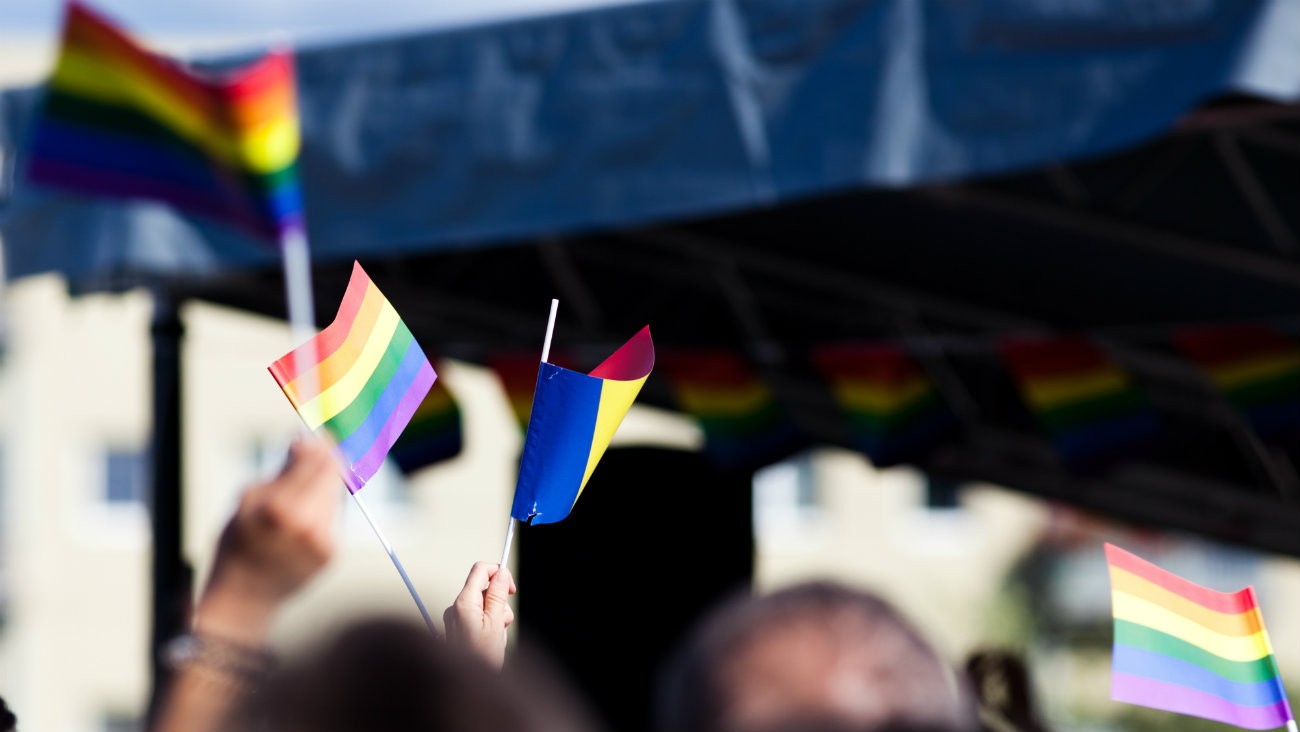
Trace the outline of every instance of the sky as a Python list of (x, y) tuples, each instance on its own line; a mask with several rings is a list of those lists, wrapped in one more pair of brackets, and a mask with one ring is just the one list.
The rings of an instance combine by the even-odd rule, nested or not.
[[(176, 35), (195, 36), (203, 35), (259, 41), (269, 37), (287, 37), (296, 41), (330, 40), (417, 31), (442, 26), (468, 24), (521, 15), (536, 15), (556, 11), (619, 3), (629, 0), (146, 0), (89, 0), (91, 5), (143, 37)], [(0, 0), (0, 43), (7, 37), (22, 37), (39, 41), (55, 37), (63, 8), (63, 0)]]

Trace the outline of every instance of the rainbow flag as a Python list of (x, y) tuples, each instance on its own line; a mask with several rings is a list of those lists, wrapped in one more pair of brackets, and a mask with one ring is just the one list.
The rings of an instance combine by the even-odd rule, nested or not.
[(1236, 325), (1182, 330), (1175, 338), (1176, 344), (1186, 357), (1198, 365), (1209, 378), (1247, 419), (1255, 431), (1262, 437), (1277, 437), (1300, 429), (1300, 345), (1271, 328), (1261, 325)]
[(1111, 544), (1104, 545), (1111, 580), (1114, 623), (1112, 696), (1115, 700), (1219, 721), (1249, 729), (1270, 729), (1289, 724), (1293, 718), (1253, 589), (1249, 587), (1231, 594), (1215, 591), (1185, 580)]
[(349, 468), (343, 479), (352, 493), (359, 491), (374, 474), (426, 396), (437, 375), (397, 312), (356, 262), (336, 319), (315, 337), (269, 366), (269, 370), (308, 428), (335, 441), (344, 464)]
[(786, 410), (766, 384), (755, 374), (746, 361), (730, 351), (705, 349), (688, 351), (680, 350), (665, 354), (663, 361), (678, 410), (694, 417), (700, 425), (706, 440), (705, 450), (717, 465), (730, 469), (750, 469), (782, 459), (804, 445), (802, 437)]
[(516, 519), (533, 524), (555, 523), (566, 518), (580, 496), (597, 464), (654, 366), (654, 349), (648, 325), (587, 375), (548, 363), (540, 364), (511, 515)]
[(1049, 434), (1056, 448), (1067, 462), (1078, 463), (1114, 457), (1153, 436), (1159, 427), (1158, 419), (1141, 393), (1107, 355), (1091, 343), (1080, 337), (1052, 336), (1041, 338), (1006, 339), (1001, 344), (1002, 354), (1025, 400)]
[(819, 348), (813, 354), (814, 362), (829, 383), (837, 404), (848, 418), (855, 446), (879, 466), (891, 465), (913, 457), (935, 444), (958, 425), (955, 417), (931, 381), (904, 347), (892, 344), (846, 344)]
[(162, 201), (182, 211), (220, 221), (260, 238), (275, 239), (303, 227), (303, 206), (297, 171), (300, 138), (292, 56), (276, 51), (235, 74), (200, 76), (165, 57), (153, 54), (103, 17), (76, 1), (67, 6), (61, 49), (31, 137), (29, 175), (32, 181), (85, 194)]
[(462, 416), (458, 405), (447, 388), (441, 382), (435, 382), (411, 418), (409, 423), (393, 445), (388, 455), (404, 473), (408, 474), (425, 467), (455, 457), (463, 450)]

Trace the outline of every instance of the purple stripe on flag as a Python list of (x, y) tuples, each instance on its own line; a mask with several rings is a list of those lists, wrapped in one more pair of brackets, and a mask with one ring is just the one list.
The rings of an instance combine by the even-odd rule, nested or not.
[(176, 207), (188, 213), (211, 217), (258, 235), (274, 234), (267, 227), (268, 222), (261, 219), (242, 201), (232, 203), (231, 199), (218, 198), (181, 186), (172, 181), (143, 178), (124, 172), (93, 169), (46, 158), (37, 158), (30, 163), (28, 174), (33, 181), (82, 193), (158, 200)]
[(378, 469), (384, 458), (426, 396), (436, 378), (434, 370), (426, 360), (409, 388), (377, 436), (369, 451), (358, 461), (353, 464), (353, 471), (364, 480), (369, 480)]
[(1181, 686), (1116, 671), (1112, 676), (1112, 700), (1119, 701), (1209, 719), (1248, 729), (1265, 730), (1283, 726), (1291, 717), (1289, 706), (1285, 700), (1264, 706), (1245, 706), (1232, 703), (1210, 694)]

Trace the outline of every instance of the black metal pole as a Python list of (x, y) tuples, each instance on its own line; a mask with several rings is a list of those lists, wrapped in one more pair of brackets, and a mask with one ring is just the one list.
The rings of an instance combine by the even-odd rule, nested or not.
[(167, 687), (169, 673), (161, 658), (161, 650), (168, 641), (188, 628), (192, 593), (192, 572), (182, 555), (182, 399), (181, 348), (183, 329), (179, 311), (180, 301), (164, 286), (154, 287), (154, 309), (151, 331), (153, 354), (153, 433), (150, 454), (152, 477), (150, 496), (150, 511), (153, 542), (152, 569), (153, 596), (150, 647), (152, 682), (148, 719), (150, 728), (161, 693)]

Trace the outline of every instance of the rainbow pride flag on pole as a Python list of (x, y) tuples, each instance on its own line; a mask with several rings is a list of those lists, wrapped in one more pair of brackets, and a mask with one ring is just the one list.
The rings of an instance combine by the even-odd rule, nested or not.
[(420, 406), (436, 379), (435, 371), (394, 308), (357, 262), (335, 320), (315, 337), (270, 365), (269, 370), (308, 428), (333, 439), (348, 470), (344, 477), (348, 490), (356, 494), (377, 471), (388, 452)]
[(1026, 402), (1050, 436), (1054, 445), (1066, 462), (1077, 464), (1114, 457), (1152, 437), (1158, 429), (1158, 419), (1141, 393), (1105, 353), (1084, 338), (1069, 336), (1050, 336), (1042, 338), (1006, 339), (1001, 344), (1002, 354)]
[(955, 416), (946, 404), (932, 382), (909, 353), (901, 346), (893, 344), (847, 344), (819, 348), (813, 355), (813, 360), (829, 383), (836, 402), (849, 420), (853, 443), (878, 466), (892, 465), (915, 456), (951, 432), (958, 425)]
[(803, 445), (802, 437), (784, 407), (746, 361), (734, 353), (724, 350), (703, 349), (699, 350), (675, 350), (664, 355), (663, 362), (678, 409), (698, 420), (705, 437), (705, 451), (718, 466), (731, 469), (750, 469), (783, 459)]
[(458, 455), (463, 449), (462, 415), (457, 402), (443, 383), (436, 380), (404, 430), (393, 445), (389, 456), (404, 473), (408, 474)]
[(540, 364), (511, 514), (513, 518), (532, 524), (556, 523), (567, 517), (654, 366), (655, 355), (650, 331), (647, 325), (587, 375), (544, 362)]
[(300, 137), (292, 56), (278, 51), (230, 75), (199, 76), (170, 59), (152, 53), (104, 18), (76, 1), (67, 6), (60, 53), (32, 133), (28, 174), (34, 182), (86, 194), (157, 200), (184, 212), (216, 220), (263, 239), (276, 240), (303, 228), (303, 206), (297, 171)]
[(1175, 342), (1184, 355), (1199, 366), (1206, 375), (1247, 419), (1254, 430), (1262, 437), (1271, 438), (1300, 430), (1300, 345), (1273, 329), (1263, 325), (1244, 324), (1240, 325), (1187, 329), (1177, 334)]
[(1249, 587), (1233, 593), (1218, 592), (1190, 582), (1111, 544), (1104, 545), (1111, 580), (1114, 624), (1112, 698), (1119, 701), (1210, 719), (1248, 729), (1272, 729), (1285, 725), (1293, 732), (1296, 728), (1253, 589)]

